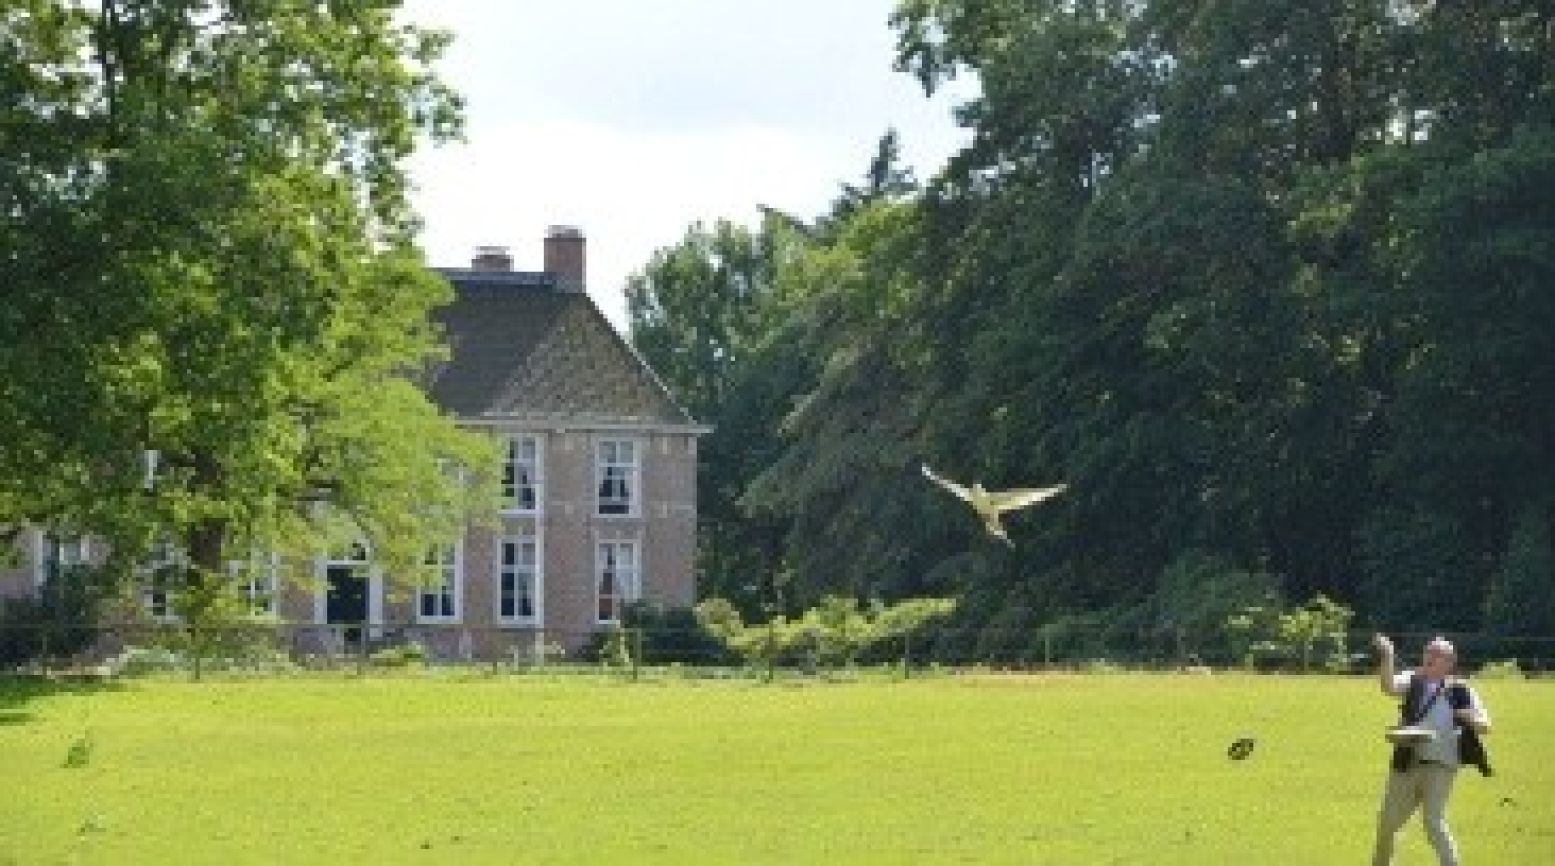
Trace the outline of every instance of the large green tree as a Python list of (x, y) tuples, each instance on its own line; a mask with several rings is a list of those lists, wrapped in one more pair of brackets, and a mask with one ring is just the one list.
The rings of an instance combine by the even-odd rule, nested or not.
[[(765, 418), (782, 418), (747, 462), (719, 482), (784, 539), (776, 560), (802, 601), (832, 592), (961, 594), (960, 623), (984, 628), (977, 650), (1013, 646), (1038, 623), (1076, 623), (1134, 642), (1198, 607), (1196, 591), (1300, 601), (1320, 594), (1356, 608), (1360, 622), (1403, 628), (1537, 627), (1512, 615), (1546, 582), (1551, 472), (1551, 198), (1555, 87), (1555, 18), (1547, 2), (1430, 3), (1376, 0), (901, 0), (894, 15), (900, 67), (932, 91), (954, 76), (975, 75), (979, 92), (957, 110), (972, 140), (922, 187), (841, 199), (815, 220), (787, 219), (804, 241), (766, 273), (781, 301), (747, 326), (740, 382), (764, 384)], [(914, 470), (918, 461), (991, 487), (1068, 481), (1070, 490), (1038, 511), (1010, 517), (1013, 549), (985, 543), (953, 503), (937, 500)], [(657, 323), (691, 334), (706, 310)], [(714, 416), (746, 393), (742, 384), (708, 408)], [(890, 176), (887, 140), (870, 177)]]
[(365, 538), (393, 575), (411, 577), (431, 545), (458, 533), (492, 458), (484, 440), (462, 431), (430, 404), (416, 380), (441, 350), (427, 313), (450, 298), (448, 286), (427, 272), (416, 249), (402, 163), (420, 138), (457, 134), (460, 103), (430, 72), (446, 37), (402, 23), (393, 0), (162, 0), (158, 2), (5, 0), (0, 15), (0, 292), (0, 522), (46, 526), (107, 541), (113, 573), (128, 578), (154, 546), (170, 543), (184, 553), (183, 612), (196, 621), (220, 605), (229, 563), (259, 549), (310, 556), (327, 543)]
[(713, 429), (700, 445), (698, 465), (699, 591), (741, 602), (751, 611), (772, 597), (772, 578), (781, 566), (781, 525), (749, 518), (738, 502), (747, 480), (769, 461), (777, 445), (775, 429), (791, 393), (802, 387), (807, 365), (800, 358), (786, 363), (770, 356), (761, 340), (779, 303), (772, 277), (780, 261), (800, 243), (795, 228), (774, 212), (756, 232), (727, 221), (689, 227), (680, 243), (657, 251), (641, 272), (630, 276), (626, 290), (632, 343), (696, 419)]
[[(927, 201), (950, 268), (930, 266), (925, 310), (966, 360), (935, 365), (951, 371), (934, 413), (980, 433), (978, 443), (926, 431), (925, 448), (1031, 477), (1059, 463), (1073, 487), (1051, 522), (1064, 531), (1042, 572), (1003, 578), (1046, 587), (1044, 597), (1090, 608), (1148, 593), (1164, 565), (1186, 549), (1209, 547), (1247, 568), (1277, 572), (1291, 591), (1365, 600), (1377, 621), (1473, 626), (1486, 571), (1505, 549), (1510, 513), (1543, 474), (1522, 456), (1536, 451), (1539, 405), (1522, 386), (1543, 377), (1536, 339), (1544, 304), (1539, 292), (1549, 219), (1532, 191), (1544, 188), (1536, 136), (1518, 125), (1548, 123), (1550, 11), (1540, 4), (1403, 4), (1366, 0), (1256, 3), (907, 0), (897, 12), (902, 65), (930, 86), (953, 74), (977, 73), (984, 93), (962, 110), (976, 137), (933, 183), (946, 202)], [(1510, 469), (1491, 479), (1475, 456), (1491, 448)], [(1463, 213), (1484, 212), (1465, 235)]]

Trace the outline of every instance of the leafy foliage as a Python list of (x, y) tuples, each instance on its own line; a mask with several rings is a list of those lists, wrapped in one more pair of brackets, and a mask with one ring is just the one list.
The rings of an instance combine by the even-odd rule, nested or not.
[(442, 352), (427, 314), (451, 294), (421, 263), (401, 165), (421, 135), (443, 138), (458, 132), (460, 102), (430, 71), (447, 38), (396, 21), (394, 0), (149, 3), (36, 1), (0, 9), (0, 79), (8, 96), (0, 109), (0, 286), (0, 435), (10, 446), (0, 452), (0, 526), (27, 523), (94, 536), (108, 543), (110, 571), (128, 582), (152, 548), (169, 543), (181, 550), (188, 574), (179, 610), (191, 623), (218, 617), (230, 560), (246, 560), (254, 549), (311, 555), (333, 541), (366, 539), (391, 575), (409, 574), (432, 543), (461, 529), (469, 506), (486, 495), (478, 477), (451, 472), (495, 465), (487, 442), (455, 428), (426, 398), (414, 378)]
[(1544, 508), (1530, 506), (1520, 515), (1506, 555), (1485, 600), (1485, 624), (1498, 635), (1517, 636), (1546, 636), (1555, 632), (1555, 553), (1551, 547), (1549, 516)]
[(834, 667), (849, 665), (868, 648), (912, 632), (953, 612), (956, 602), (946, 599), (912, 599), (888, 606), (880, 606), (869, 612), (862, 611), (855, 600), (839, 596), (827, 596), (797, 619), (775, 616), (764, 623), (746, 624), (732, 604), (725, 600), (714, 598), (703, 601), (694, 609), (697, 619), (707, 631), (753, 666), (769, 666), (779, 659), (810, 652), (816, 662)]
[(1244, 664), (1252, 667), (1255, 658), (1274, 659), (1296, 664), (1302, 672), (1310, 670), (1315, 661), (1325, 670), (1340, 673), (1348, 667), (1347, 636), (1353, 613), (1350, 609), (1319, 594), (1303, 605), (1288, 610), (1275, 606), (1251, 606), (1227, 618), (1225, 626), (1234, 644), (1240, 649)]
[[(1252, 632), (1311, 664), (1328, 663), (1335, 608), (1285, 610), (1285, 599), (1326, 599), (1371, 625), (1403, 629), (1552, 628), (1544, 614), (1513, 623), (1518, 605), (1544, 597), (1550, 512), (1537, 506), (1553, 483), (1555, 216), (1548, 193), (1555, 182), (1555, 32), (1546, 3), (1430, 4), (1353, 0), (1248, 3), (1009, 0), (902, 0), (893, 16), (900, 66), (932, 91), (954, 76), (975, 75), (981, 90), (957, 110), (972, 142), (920, 187), (906, 184), (861, 204), (850, 187), (825, 215), (765, 225), (758, 236), (787, 238), (761, 271), (765, 291), (739, 329), (742, 346), (763, 347), (721, 367), (725, 389), (705, 410), (711, 418), (760, 402), (727, 439), (716, 425), (707, 445), (750, 458), (706, 465), (720, 491), (726, 563), (738, 560), (738, 526), (761, 526), (760, 555), (741, 560), (740, 581), (790, 615), (832, 594), (872, 597), (957, 596), (958, 654), (1037, 633), (1068, 643), (1135, 644), (1178, 629), (1204, 647), (1228, 639), (1218, 625), (1244, 605), (1271, 611)], [(1012, 519), (1013, 552), (987, 544), (916, 477), (919, 460), (993, 488), (1065, 481), (1070, 489), (1049, 507)], [(694, 346), (699, 319), (690, 314), (645, 320), (641, 338)], [(882, 145), (867, 176), (887, 179), (890, 151)]]
[(1196, 551), (1189, 551), (1178, 557), (1166, 570), (1149, 604), (1154, 627), (1171, 631), (1186, 646), (1206, 658), (1238, 657), (1225, 644), (1225, 626), (1228, 618), (1249, 608), (1282, 607), (1284, 599), (1283, 591), (1272, 575), (1242, 571), (1233, 567), (1222, 558)]

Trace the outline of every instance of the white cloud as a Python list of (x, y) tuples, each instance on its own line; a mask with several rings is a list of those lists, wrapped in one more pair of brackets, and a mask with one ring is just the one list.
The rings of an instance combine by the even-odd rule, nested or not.
[(893, 34), (884, 22), (892, 0), (575, 0), (541, 3), (499, 3), (474, 0), (411, 0), (408, 17), (456, 32), (442, 75), (469, 100), (466, 143), (425, 151), (411, 162), (416, 206), (428, 226), (422, 240), (432, 264), (464, 265), (477, 244), (506, 244), (512, 249), (518, 268), (538, 269), (547, 225), (578, 225), (588, 237), (589, 292), (619, 329), (627, 326), (622, 288), (628, 274), (643, 268), (654, 250), (677, 242), (691, 223), (727, 218), (753, 225), (760, 203), (810, 217), (826, 209), (841, 183), (861, 177), (884, 130), (898, 127), (905, 161), (926, 178), (966, 138), (948, 116), (955, 94), (926, 100), (912, 79), (891, 69)]
[(641, 269), (655, 249), (677, 242), (691, 223), (726, 218), (754, 224), (758, 202), (806, 214), (817, 200), (827, 200), (836, 184), (829, 179), (828, 154), (820, 142), (780, 129), (718, 129), (683, 133), (630, 134), (606, 127), (564, 121), (471, 129), (470, 142), (419, 154), (411, 168), (423, 185), (416, 201), (428, 224), (422, 240), (431, 262), (438, 265), (464, 266), (477, 244), (509, 245), (520, 269), (540, 269), (542, 239), (549, 224), (577, 225), (586, 233), (590, 291), (613, 322), (624, 327), (625, 309), (621, 291), (628, 273)]

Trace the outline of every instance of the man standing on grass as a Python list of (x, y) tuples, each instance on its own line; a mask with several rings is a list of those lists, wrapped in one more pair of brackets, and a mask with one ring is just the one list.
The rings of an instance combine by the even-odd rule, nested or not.
[(1392, 866), (1396, 834), (1417, 808), (1423, 807), (1423, 825), (1441, 866), (1459, 866), (1456, 847), (1446, 820), (1447, 805), (1457, 770), (1463, 762), (1475, 763), (1486, 776), (1491, 772), (1478, 738), (1490, 730), (1489, 716), (1475, 692), (1465, 683), (1450, 676), (1457, 660), (1453, 644), (1438, 636), (1425, 644), (1422, 666), (1395, 674), (1394, 645), (1385, 635), (1377, 634), (1374, 643), (1379, 655), (1379, 684), (1384, 694), (1401, 698), (1401, 724), (1429, 729), (1435, 736), (1421, 743), (1396, 746), (1378, 819), (1373, 866)]

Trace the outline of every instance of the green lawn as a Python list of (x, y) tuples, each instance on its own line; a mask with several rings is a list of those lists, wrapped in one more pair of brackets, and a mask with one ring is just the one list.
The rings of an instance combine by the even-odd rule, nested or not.
[[(801, 684), (671, 680), (631, 683), (601, 677), (308, 678), (190, 683), (149, 680), (74, 691), (0, 681), (0, 864), (590, 863), (1261, 864), (1316, 866), (1365, 862), (1388, 751), (1379, 734), (1395, 712), (1369, 679), (1143, 675), (964, 677)], [(1500, 773), (1492, 779), (1461, 773), (1452, 818), (1467, 863), (1512, 866), (1551, 862), (1555, 838), (1555, 683), (1489, 681), (1478, 684), (1498, 723), (1489, 743)], [(1433, 863), (1416, 822), (1407, 829), (1399, 866)], [(1226, 745), (1241, 734), (1257, 737), (1257, 749), (1244, 763), (1226, 759)], [(67, 766), (73, 745), (89, 731), (85, 766)]]

